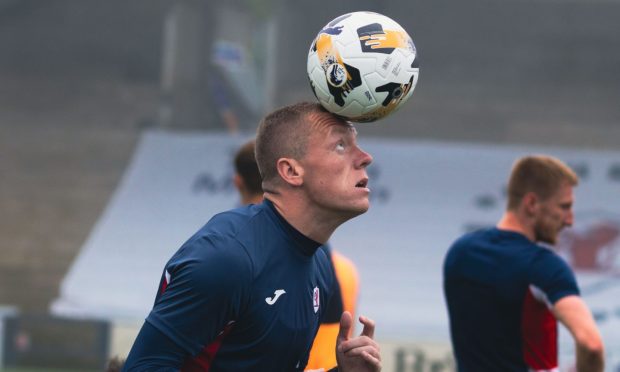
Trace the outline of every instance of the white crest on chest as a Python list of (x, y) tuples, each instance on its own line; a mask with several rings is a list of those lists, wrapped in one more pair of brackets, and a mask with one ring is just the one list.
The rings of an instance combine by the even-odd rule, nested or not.
[(318, 312), (320, 305), (320, 295), (319, 288), (317, 287), (315, 287), (313, 291), (313, 306), (315, 314), (317, 312)]

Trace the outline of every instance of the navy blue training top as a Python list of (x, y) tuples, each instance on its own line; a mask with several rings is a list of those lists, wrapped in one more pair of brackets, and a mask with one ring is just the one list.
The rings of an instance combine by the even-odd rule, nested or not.
[(152, 370), (215, 371), (286, 371), (303, 370), (307, 362), (311, 346), (334, 287), (335, 277), (328, 258), (320, 244), (308, 238), (295, 229), (279, 215), (270, 201), (266, 200), (262, 204), (243, 207), (216, 215), (181, 247), (165, 266), (154, 306), (137, 338), (125, 364), (124, 370)]
[(551, 370), (557, 367), (557, 322), (549, 309), (555, 302), (566, 296), (579, 294), (574, 274), (565, 261), (550, 250), (533, 243), (520, 233), (492, 228), (464, 235), (451, 246), (444, 261), (444, 292), (449, 313), (451, 337), (459, 372)]

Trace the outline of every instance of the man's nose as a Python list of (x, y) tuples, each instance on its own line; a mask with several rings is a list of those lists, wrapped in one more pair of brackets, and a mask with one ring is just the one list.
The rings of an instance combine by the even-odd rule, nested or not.
[(364, 168), (371, 164), (373, 160), (373, 156), (369, 154), (359, 147), (358, 148), (358, 149), (361, 155), (359, 159), (359, 165), (357, 165), (361, 168)]
[(565, 223), (566, 226), (572, 226), (574, 222), (574, 214), (572, 210), (569, 210), (566, 217), (564, 224)]

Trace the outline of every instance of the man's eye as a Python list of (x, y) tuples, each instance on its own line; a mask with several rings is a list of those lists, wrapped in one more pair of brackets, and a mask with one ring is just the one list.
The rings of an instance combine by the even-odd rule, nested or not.
[(339, 143), (336, 145), (336, 149), (340, 151), (343, 150), (344, 150), (345, 147), (343, 143)]

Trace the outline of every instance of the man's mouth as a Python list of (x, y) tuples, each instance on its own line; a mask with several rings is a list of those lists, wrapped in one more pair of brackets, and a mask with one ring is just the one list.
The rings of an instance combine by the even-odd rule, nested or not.
[(368, 178), (365, 178), (361, 180), (355, 185), (355, 187), (362, 188), (366, 188), (368, 184)]

